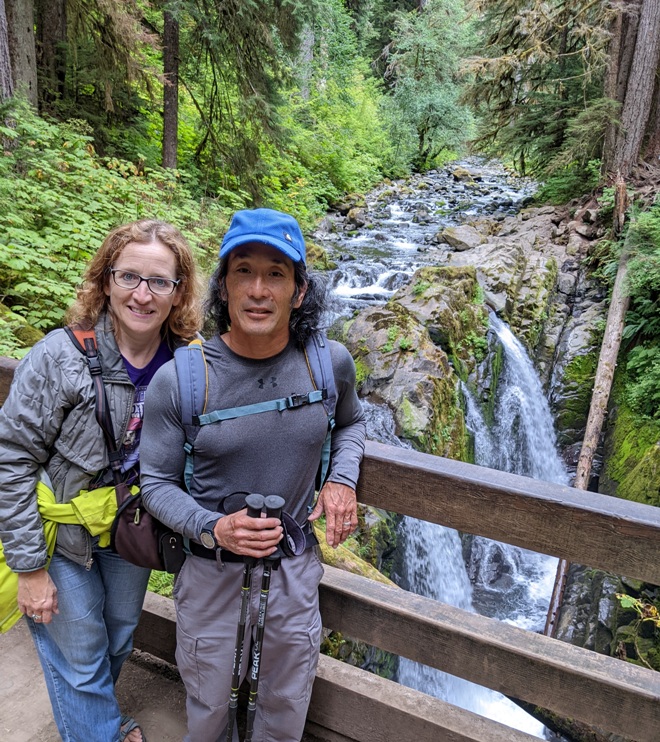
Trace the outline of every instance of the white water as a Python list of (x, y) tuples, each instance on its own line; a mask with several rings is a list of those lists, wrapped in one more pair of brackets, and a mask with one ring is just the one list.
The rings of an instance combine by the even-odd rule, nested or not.
[[(405, 550), (406, 577), (410, 590), (467, 610), (475, 610), (531, 631), (539, 631), (543, 627), (556, 569), (556, 559), (481, 537), (472, 538), (470, 565), (474, 582), (474, 591), (465, 568), (460, 539), (455, 531), (406, 517), (400, 529)], [(558, 483), (568, 484), (568, 476), (556, 448), (556, 438), (551, 414), (538, 377), (524, 349), (505, 324), (493, 315), (491, 326), (504, 350), (504, 364), (498, 385), (499, 395), (495, 409), (493, 429), (489, 429), (473, 396), (463, 387), (466, 403), (466, 423), (474, 438), (476, 464)], [(541, 738), (545, 736), (544, 726), (501, 695), (401, 658), (398, 679), (403, 684), (426, 692)]]
[[(555, 559), (478, 537), (472, 540), (469, 566), (472, 583), (464, 562), (460, 537), (456, 531), (410, 518), (404, 518), (400, 530), (401, 543), (405, 549), (406, 587), (415, 592), (458, 607), (488, 615), (535, 632), (542, 628), (552, 587), (556, 563)], [(492, 317), (492, 328), (504, 350), (504, 364), (498, 387), (500, 394), (496, 408), (496, 425), (490, 431), (476, 401), (464, 388), (467, 410), (466, 423), (474, 437), (476, 464), (550, 481), (567, 483), (567, 475), (556, 451), (556, 442), (552, 419), (538, 377), (522, 346), (499, 319)], [(407, 201), (390, 202), (376, 229), (348, 236), (327, 235), (341, 252), (339, 267), (331, 276), (331, 286), (338, 303), (332, 319), (369, 304), (383, 303), (422, 264), (443, 264), (443, 248), (434, 248), (431, 238), (445, 218), (433, 218), (428, 226), (414, 223), (412, 216), (422, 203), (432, 215), (440, 205), (440, 194), (452, 199), (452, 181), (436, 177), (441, 189), (413, 192)], [(543, 726), (504, 696), (423, 665), (400, 658), (399, 682), (541, 738), (546, 734)], [(364, 402), (369, 438), (393, 445), (407, 445), (397, 438), (391, 412), (386, 408)], [(462, 213), (485, 213), (492, 201), (520, 203), (525, 191), (508, 190), (498, 172), (484, 170), (490, 192)], [(455, 222), (455, 217), (448, 213), (445, 223)]]

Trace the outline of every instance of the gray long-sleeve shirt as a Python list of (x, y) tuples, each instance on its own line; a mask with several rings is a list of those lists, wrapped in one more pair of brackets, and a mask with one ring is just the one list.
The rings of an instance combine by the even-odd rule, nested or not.
[[(191, 497), (183, 486), (186, 431), (181, 423), (180, 400), (175, 363), (170, 361), (158, 371), (147, 391), (141, 453), (141, 482), (145, 506), (163, 523), (186, 536), (197, 540), (202, 527), (220, 510), (224, 499), (234, 492), (257, 492), (264, 495), (276, 494), (285, 498), (285, 509), (303, 526), (306, 521), (328, 423), (323, 405), (318, 403), (290, 410), (265, 412), (205, 426), (196, 431)], [(268, 359), (249, 359), (234, 354), (217, 335), (203, 346), (208, 367), (208, 400), (206, 411), (235, 407), (310, 392), (313, 386), (303, 353), (291, 342), (282, 352)], [(331, 460), (328, 480), (356, 488), (366, 431), (362, 408), (355, 390), (355, 366), (349, 353), (341, 344), (329, 341), (337, 391), (336, 426), (332, 436)]]

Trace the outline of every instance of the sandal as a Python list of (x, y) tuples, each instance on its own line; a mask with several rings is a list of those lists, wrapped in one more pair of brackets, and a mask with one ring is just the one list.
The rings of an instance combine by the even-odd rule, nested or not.
[(131, 731), (139, 729), (142, 737), (142, 742), (147, 742), (146, 736), (138, 723), (130, 716), (125, 715), (121, 717), (120, 724), (120, 733), (119, 742), (123, 742)]

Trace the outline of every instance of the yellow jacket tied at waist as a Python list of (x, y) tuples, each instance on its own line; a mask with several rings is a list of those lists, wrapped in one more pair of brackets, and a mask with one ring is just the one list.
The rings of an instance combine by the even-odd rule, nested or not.
[[(43, 527), (49, 558), (52, 557), (56, 541), (58, 524), (82, 525), (94, 537), (99, 536), (98, 546), (104, 547), (110, 545), (110, 530), (117, 511), (117, 500), (114, 486), (108, 486), (92, 490), (85, 490), (67, 503), (57, 503), (53, 491), (44, 483), (40, 481), (36, 487), (38, 509), (43, 523)], [(8, 631), (22, 615), (17, 605), (18, 575), (7, 566), (1, 543), (0, 545), (0, 634)], [(131, 487), (131, 494), (138, 493), (138, 487)]]

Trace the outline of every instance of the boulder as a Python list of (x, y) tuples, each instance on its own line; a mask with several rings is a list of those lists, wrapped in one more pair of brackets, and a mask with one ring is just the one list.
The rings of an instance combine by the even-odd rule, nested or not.
[(356, 206), (349, 210), (346, 216), (347, 222), (354, 226), (359, 228), (365, 226), (368, 220), (364, 209)]
[(438, 236), (438, 241), (444, 242), (448, 244), (454, 249), (458, 251), (469, 250), (485, 242), (486, 238), (474, 227), (467, 225), (461, 225), (454, 227), (448, 227), (441, 231)]
[(344, 216), (353, 208), (357, 207), (362, 208), (366, 207), (366, 202), (364, 196), (354, 193), (346, 195), (340, 200), (331, 204), (331, 208)]
[(454, 180), (462, 182), (469, 182), (473, 181), (473, 177), (470, 171), (463, 167), (457, 166), (452, 169), (452, 175)]
[(415, 273), (410, 283), (394, 295), (393, 300), (412, 314), (428, 331), (433, 341), (451, 357), (455, 367), (460, 366), (459, 375), (464, 377), (473, 370), (475, 362), (479, 359), (479, 345), (485, 346), (485, 338), (488, 327), (487, 313), (483, 305), (475, 268), (471, 266), (459, 267), (424, 267)]
[(455, 403), (459, 380), (452, 368), (445, 352), (435, 345), (425, 327), (406, 309), (394, 301), (383, 307), (375, 307), (364, 310), (346, 326), (344, 341), (356, 360), (358, 376), (361, 380), (360, 394), (375, 402), (387, 404), (393, 412), (398, 435), (407, 439), (419, 450), (456, 459), (465, 459), (467, 440), (462, 410)]

